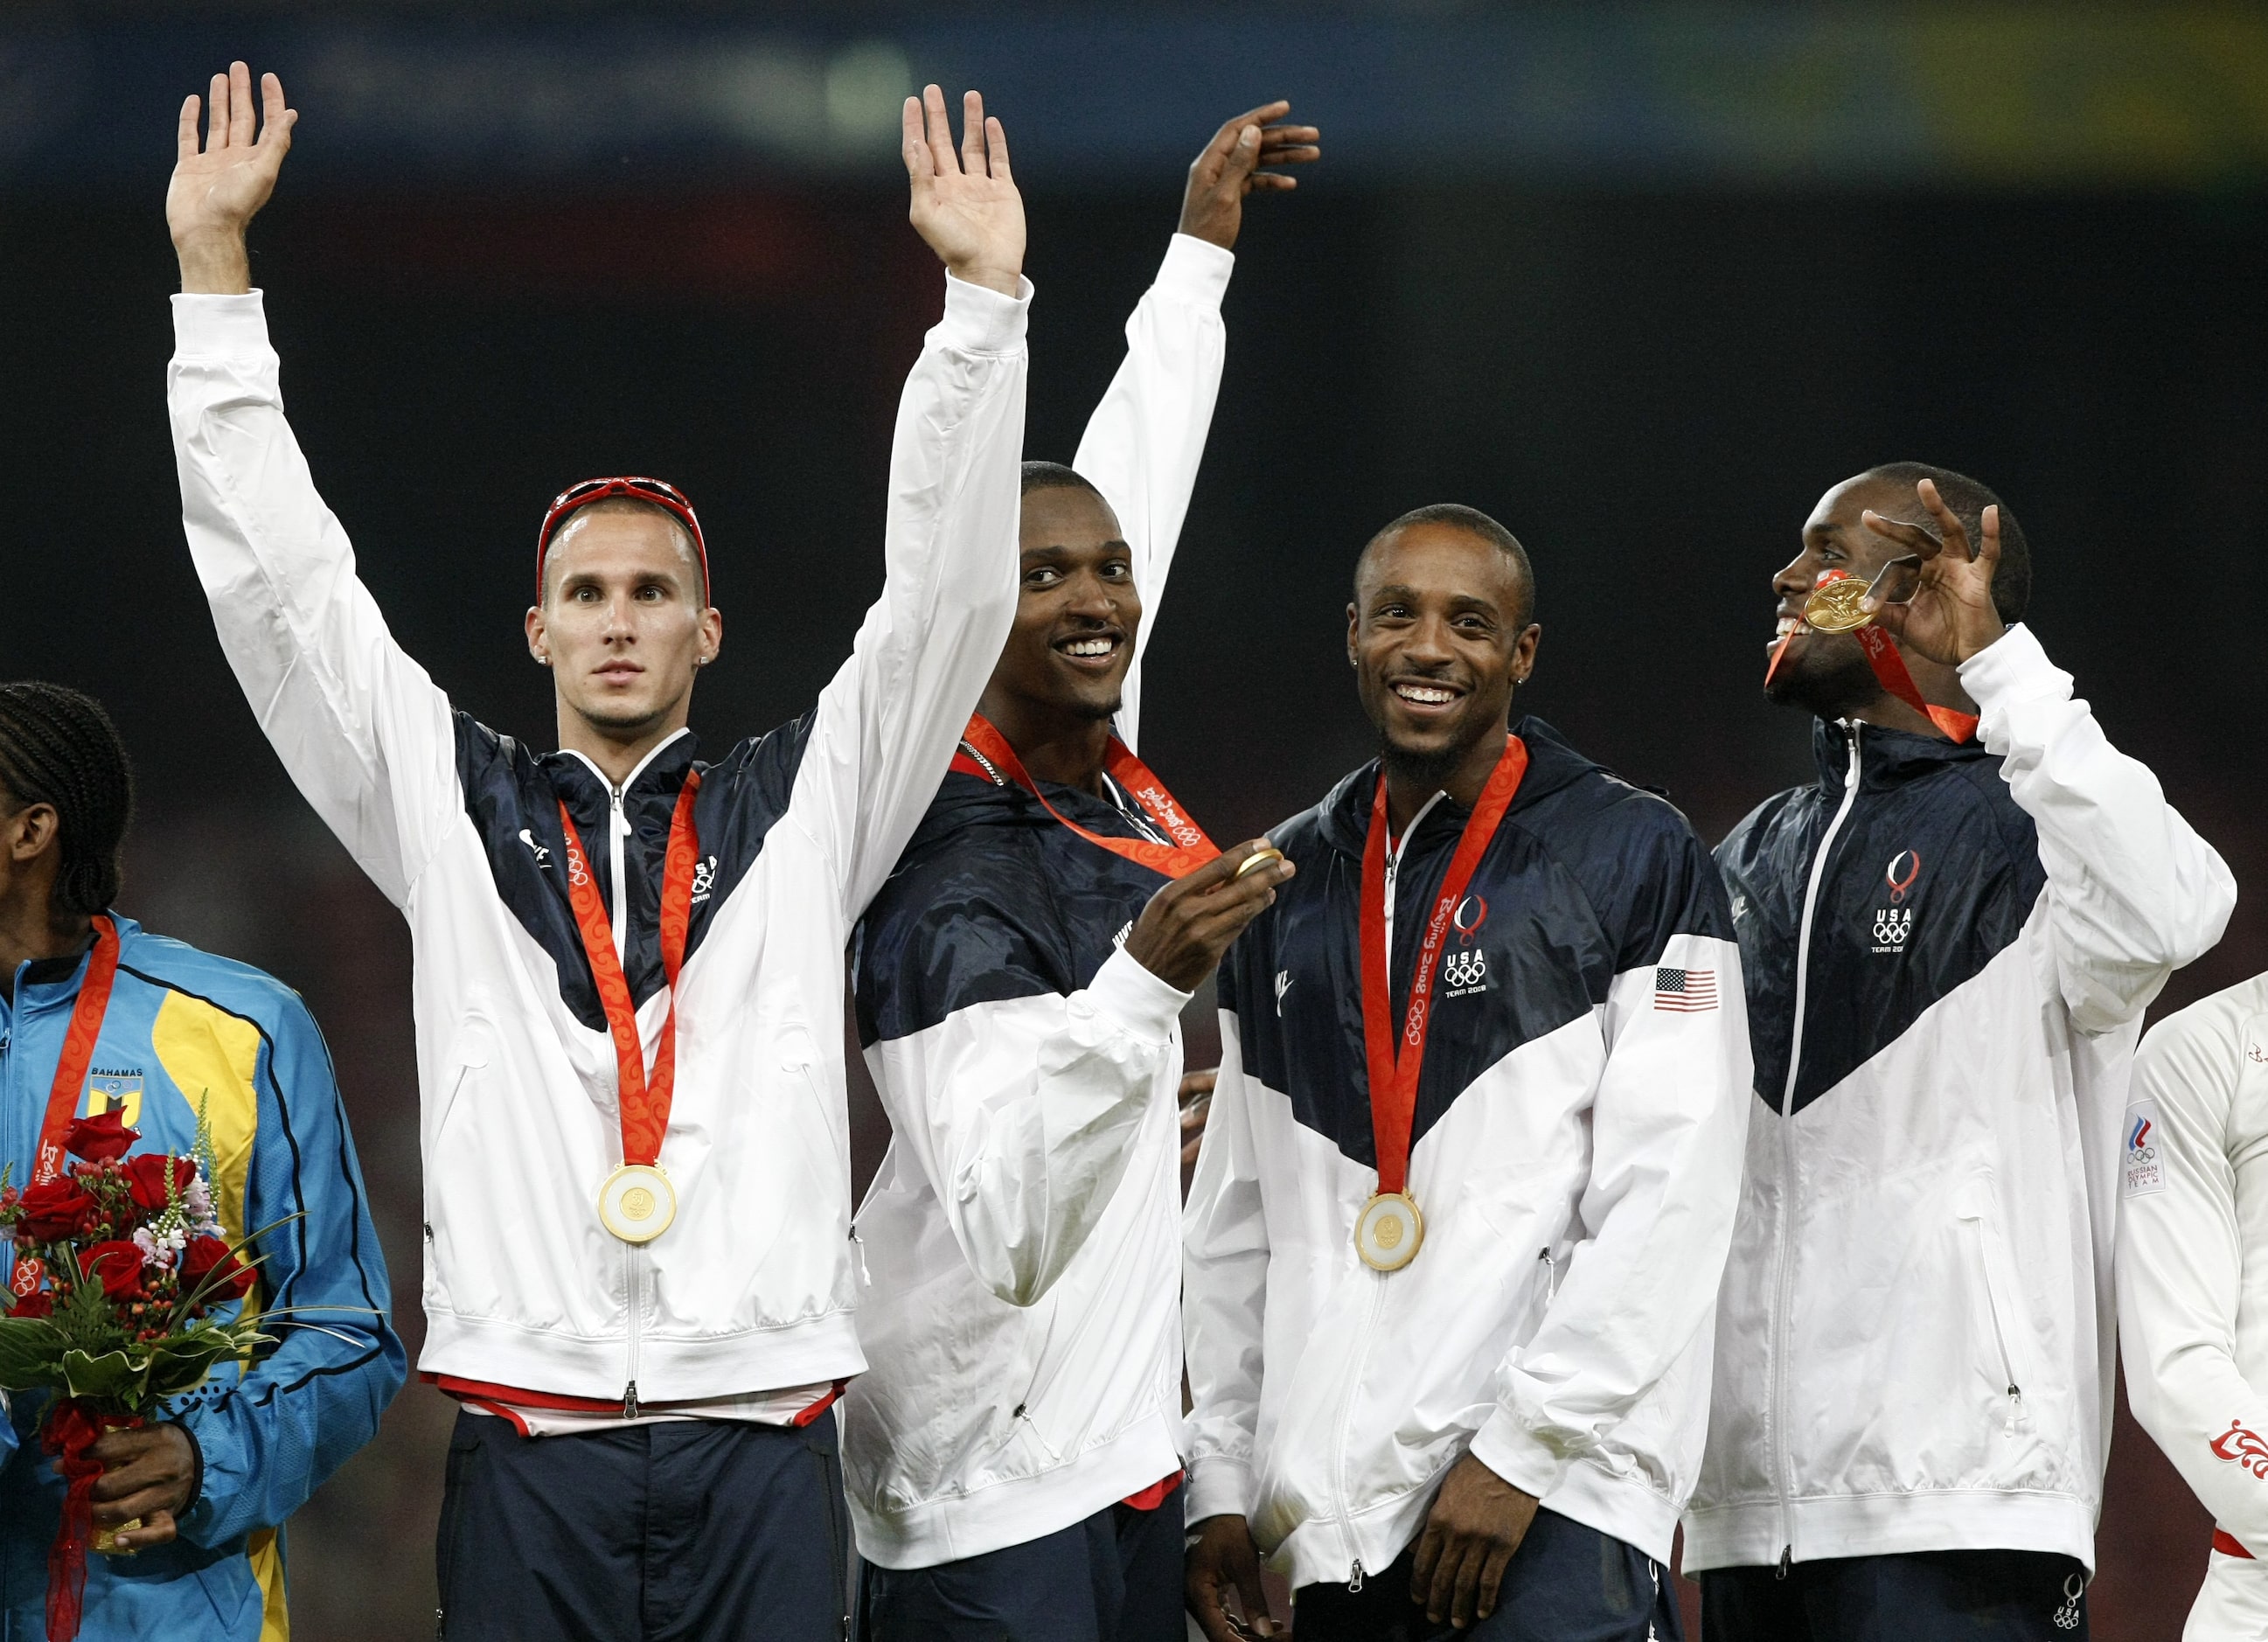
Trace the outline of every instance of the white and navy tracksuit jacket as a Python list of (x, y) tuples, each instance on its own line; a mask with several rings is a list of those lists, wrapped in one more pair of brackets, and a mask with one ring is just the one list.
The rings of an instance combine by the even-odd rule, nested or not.
[[(1358, 912), (1375, 762), (1271, 836), (1300, 871), (1239, 941), (1220, 971), (1224, 1060), (1185, 1219), (1185, 1316), (1190, 1387), (1189, 1518), (1243, 1513), (1263, 1553), (1297, 1586), (1379, 1572), (1418, 1536), (1440, 1477), (1466, 1451), (1556, 1512), (1668, 1562), (1674, 1528), (1699, 1465), (1707, 1402), (1712, 1312), (1737, 1195), (1750, 1071), (1739, 959), (1722, 887), (1705, 849), (1670, 805), (1613, 778), (1531, 718), (1515, 725), (1531, 761), (1513, 806), (1478, 867), (1443, 965), (1417, 1101), (1408, 1186), (1425, 1219), (1425, 1243), (1409, 1267), (1382, 1275), (1358, 1260), (1352, 1226), (1378, 1182), (1364, 1046)], [(1438, 894), (1466, 813), (1438, 798), (1403, 840), (1390, 936), (1395, 1020), (1405, 1007), (1424, 907)]]
[(2268, 975), (2218, 993), (2160, 1021), (2141, 1042), (2121, 1131), (2117, 1279), (2124, 1365), (2130, 1407), (2213, 1515), (2216, 1527), (2205, 1582), (2190, 1615), (2184, 1642), (2255, 1642), (2268, 1631)]
[(422, 1108), (428, 1374), (565, 1396), (693, 1403), (838, 1380), (859, 1368), (841, 1013), (849, 931), (924, 813), (998, 653), (1015, 609), (1027, 302), (948, 278), (945, 317), (928, 336), (900, 403), (887, 510), (887, 580), (845, 662), (807, 716), (708, 762), (696, 808), (701, 854), (687, 959), (676, 990), (676, 1093), (660, 1160), (678, 1194), (676, 1223), (648, 1246), (619, 1243), (600, 1226), (595, 1197), (621, 1157), (615, 1053), (570, 907), (559, 799), (592, 850), (651, 1063), (670, 1002), (658, 949), (659, 893), (671, 811), (696, 751), (689, 733), (662, 745), (617, 792), (578, 755), (538, 753), (463, 716), (393, 640), (285, 421), (260, 296), (177, 296), (170, 401), (189, 543), (226, 652), (265, 731), (301, 791), (411, 925)]
[[(861, 1555), (885, 1568), (924, 1568), (1059, 1532), (1179, 1469), (1178, 1014), (1186, 998), (1116, 946), (1165, 878), (1071, 834), (1019, 786), (998, 784), (970, 766), (947, 776), (917, 834), (857, 931), (854, 985), (861, 1042), (892, 1121), (895, 1138), (857, 1220), (869, 1275), (858, 1322), (869, 1370), (847, 1390), (843, 1412), (845, 1482)], [(1116, 727), (1129, 746), (1138, 745), (1140, 649), (1154, 623), (1212, 412), (1226, 345), (1219, 309), (1233, 258), (1210, 244), (1178, 234), (1127, 328), (1129, 354), (1086, 431), (1074, 463), (1117, 514), (1145, 612)], [(1049, 785), (1049, 802), (1093, 832), (1156, 839), (1130, 804)]]
[(2169, 805), (2147, 768), (2118, 753), (2029, 630), (2018, 625), (1960, 669), (1982, 716), (1978, 741), (1964, 745), (1861, 725), (1818, 727), (1819, 779), (1762, 805), (1719, 848), (1747, 970), (1757, 1096), (1737, 1232), (1718, 1319), (1715, 1388), (1707, 1463), (1685, 1528), (1688, 1570), (1950, 1549), (2029, 1549), (2090, 1565), (2111, 1411), (2115, 1323), (2110, 1280), (2118, 1130), (2141, 1013), (2170, 974), (2217, 940), (2235, 900), (2228, 869)]

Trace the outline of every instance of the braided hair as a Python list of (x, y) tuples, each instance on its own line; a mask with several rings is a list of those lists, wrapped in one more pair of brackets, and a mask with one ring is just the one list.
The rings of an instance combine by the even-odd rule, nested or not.
[(53, 895), (57, 913), (87, 916), (105, 911), (119, 895), (122, 880), (120, 850), (133, 813), (133, 781), (126, 753), (112, 720), (96, 699), (62, 685), (33, 681), (0, 684), (0, 797), (11, 814), (34, 804), (49, 804), (58, 812), (61, 867)]

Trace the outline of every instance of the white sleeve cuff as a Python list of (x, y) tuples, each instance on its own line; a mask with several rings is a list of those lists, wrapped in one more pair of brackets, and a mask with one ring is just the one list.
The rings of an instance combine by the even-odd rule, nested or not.
[(1130, 1032), (1153, 1043), (1164, 1043), (1192, 994), (1179, 990), (1151, 972), (1121, 946), (1108, 959), (1085, 991), (1096, 1008)]
[(1539, 1499), (1550, 1494), (1557, 1485), (1567, 1466), (1566, 1457), (1555, 1454), (1520, 1426), (1508, 1411), (1499, 1408), (1476, 1434), (1469, 1447), (1472, 1455), (1504, 1481)]
[(257, 289), (238, 295), (177, 293), (171, 298), (178, 358), (254, 358), (274, 355), (265, 324), (261, 291)]
[(1011, 298), (985, 286), (962, 280), (946, 272), (944, 316), (932, 336), (943, 346), (978, 354), (1003, 354), (1015, 351), (1024, 346), (1029, 306), (1035, 289), (1028, 278), (1020, 276), (1018, 295)]
[(1984, 713), (2021, 699), (2041, 697), (2068, 699), (2073, 684), (2070, 675), (2053, 666), (2034, 633), (2019, 622), (2008, 627), (2001, 637), (1960, 665), (1958, 672), (1963, 687)]
[(1177, 232), (1171, 239), (1153, 286), (1178, 299), (1213, 308), (1219, 307), (1233, 272), (1235, 259), (1232, 252), (1188, 234)]
[(1253, 1474), (1248, 1463), (1222, 1454), (1189, 1459), (1185, 1465), (1184, 1521), (1192, 1528), (1206, 1518), (1221, 1515), (1249, 1516), (1253, 1491)]

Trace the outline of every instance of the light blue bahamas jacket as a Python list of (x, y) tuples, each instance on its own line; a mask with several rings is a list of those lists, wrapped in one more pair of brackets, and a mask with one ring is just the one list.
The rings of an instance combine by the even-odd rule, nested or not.
[[(120, 969), (77, 1110), (89, 1116), (116, 1107), (142, 1136), (135, 1152), (191, 1151), (202, 1101), (214, 1128), (217, 1210), (228, 1241), (291, 1214), (303, 1217), (266, 1235), (255, 1251), (268, 1255), (248, 1305), (341, 1309), (292, 1314), (331, 1332), (277, 1327), (278, 1347), (247, 1367), (223, 1366), (199, 1397), (176, 1410), (202, 1454), (202, 1484), (174, 1543), (123, 1558), (90, 1556), (81, 1636), (89, 1642), (158, 1636), (275, 1642), (289, 1636), (282, 1526), (320, 1483), (370, 1438), (405, 1374), (405, 1353), (391, 1326), (388, 1282), (327, 1048), (299, 997), (263, 973), (144, 931), (119, 917)], [(0, 1154), (18, 1185), (27, 1181), (55, 1068), (88, 961), (24, 965), (0, 1001)], [(0, 1436), (0, 1638), (13, 1642), (44, 1638), (47, 1551), (55, 1531), (63, 1487), (37, 1441), (42, 1396), (19, 1395)]]

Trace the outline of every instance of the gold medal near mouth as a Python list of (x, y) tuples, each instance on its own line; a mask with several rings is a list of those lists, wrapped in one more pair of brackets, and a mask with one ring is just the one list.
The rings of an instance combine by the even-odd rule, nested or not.
[(1805, 623), (1817, 632), (1834, 634), (1854, 631), (1873, 622), (1875, 615), (1861, 607), (1868, 594), (1868, 585), (1854, 578), (1840, 577), (1820, 583), (1808, 597), (1804, 610)]

